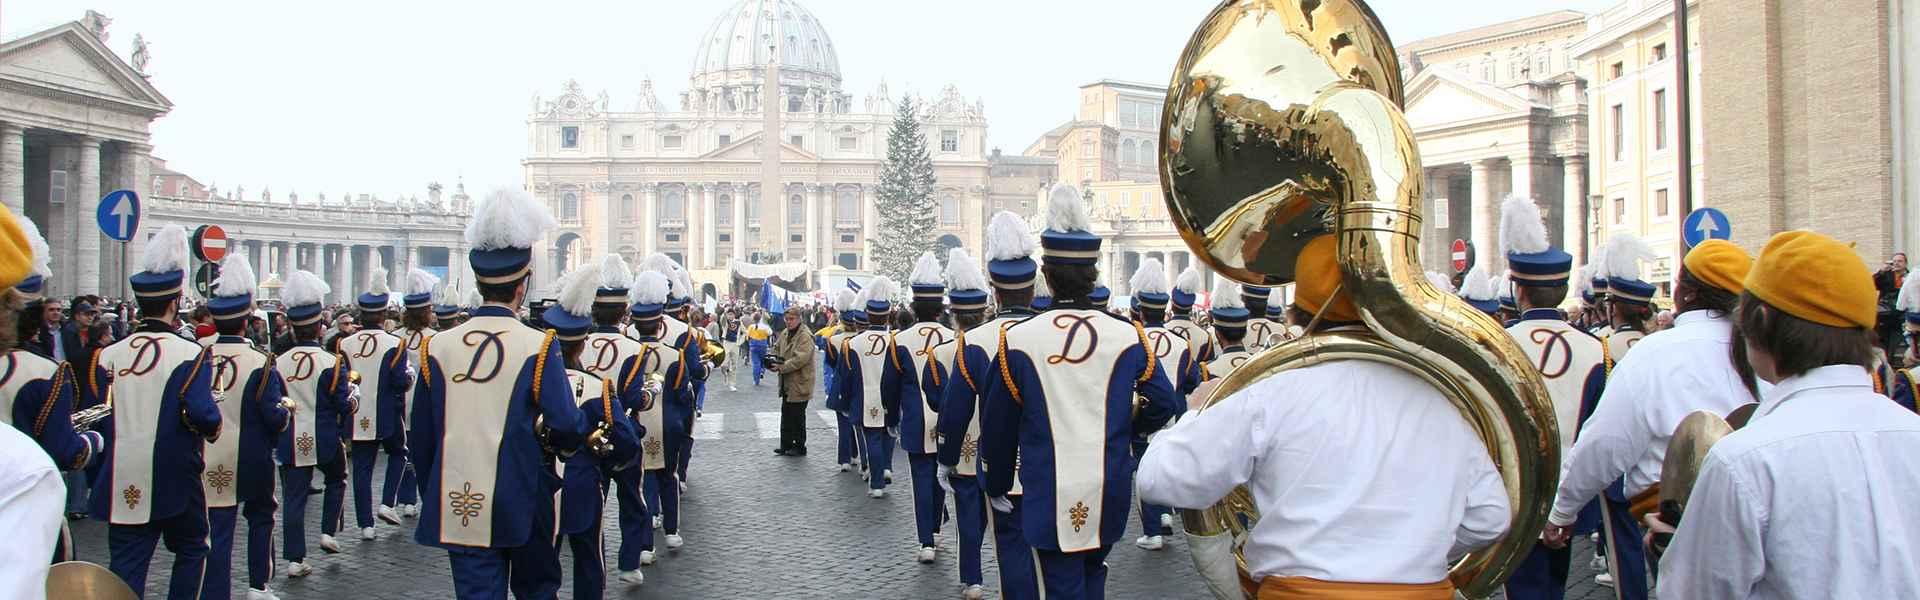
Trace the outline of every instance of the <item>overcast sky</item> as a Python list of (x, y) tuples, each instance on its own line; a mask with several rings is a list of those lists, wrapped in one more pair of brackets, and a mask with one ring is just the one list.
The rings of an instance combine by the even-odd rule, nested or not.
[[(590, 93), (606, 89), (618, 110), (630, 107), (641, 80), (651, 75), (662, 101), (674, 106), (687, 81), (697, 41), (731, 0), (475, 2), (329, 0), (325, 2), (98, 0), (0, 1), (0, 36), (9, 39), (81, 17), (89, 7), (111, 17), (109, 46), (126, 57), (136, 32), (150, 43), (152, 81), (176, 106), (153, 125), (155, 152), (175, 169), (227, 190), (243, 184), (252, 196), (269, 185), (276, 195), (325, 193), (425, 194), (426, 183), (463, 177), (476, 197), (492, 186), (520, 184), (527, 112), (535, 92), (551, 98), (573, 77)], [(931, 96), (951, 82), (969, 99), (985, 99), (991, 146), (1017, 153), (1041, 133), (1074, 116), (1077, 86), (1106, 77), (1164, 85), (1191, 31), (1215, 3), (1201, 0), (802, 0), (827, 29), (837, 49), (846, 91), (861, 99), (884, 77), (896, 95), (909, 90)], [(1397, 44), (1562, 8), (1596, 12), (1616, 3), (1612, 0), (1373, 0)]]

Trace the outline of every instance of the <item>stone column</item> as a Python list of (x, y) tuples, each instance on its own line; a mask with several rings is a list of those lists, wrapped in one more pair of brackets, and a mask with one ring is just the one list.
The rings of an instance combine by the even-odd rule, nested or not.
[(1471, 227), (1471, 240), (1475, 247), (1476, 265), (1485, 265), (1489, 272), (1497, 275), (1503, 267), (1498, 246), (1497, 230), (1499, 215), (1499, 200), (1493, 185), (1492, 172), (1499, 159), (1484, 159), (1471, 162), (1471, 171), (1473, 211)]
[(100, 292), (102, 262), (104, 258), (102, 251), (104, 236), (95, 225), (93, 218), (101, 199), (101, 172), (100, 138), (89, 136), (77, 136), (77, 183), (69, 198), (70, 220), (76, 227), (76, 280), (78, 294), (96, 294)]
[(860, 192), (863, 206), (862, 211), (862, 237), (860, 246), (862, 251), (859, 267), (864, 268), (869, 267), (873, 241), (877, 220), (877, 212), (873, 190), (873, 186), (863, 185)]
[(1582, 155), (1561, 156), (1563, 161), (1562, 206), (1562, 225), (1564, 249), (1573, 255), (1575, 265), (1585, 264), (1590, 241), (1586, 240), (1584, 225), (1586, 214), (1582, 206), (1586, 191), (1585, 180), (1586, 156)]
[(352, 270), (349, 261), (351, 251), (349, 246), (336, 244), (327, 246), (328, 254), (332, 254), (332, 263), (328, 268), (328, 282), (333, 291), (331, 297), (335, 299), (344, 298), (347, 290), (350, 286), (349, 281)]
[(803, 234), (806, 251), (806, 261), (816, 266), (823, 264), (820, 259), (821, 237), (819, 208), (822, 202), (820, 201), (824, 186), (817, 184), (810, 184), (806, 187), (804, 207), (805, 213)]
[(24, 127), (14, 123), (0, 123), (0, 201), (17, 215), (24, 215), (25, 188), (26, 184), (25, 169)]
[[(257, 278), (261, 281), (265, 281), (273, 272), (268, 263), (270, 249), (264, 241), (257, 240), (247, 242), (250, 252), (250, 258), (253, 263)], [(285, 282), (285, 275), (281, 274), (281, 282)]]
[(275, 258), (274, 256), (275, 272), (280, 274), (283, 281), (289, 278), (292, 274), (294, 270), (289, 256), (292, 245), (287, 242), (273, 242)]
[(686, 228), (682, 236), (688, 247), (688, 269), (705, 269), (708, 265), (707, 240), (711, 226), (705, 218), (708, 212), (705, 205), (706, 188), (703, 184), (691, 183), (687, 185), (684, 209), (686, 213)]
[(731, 238), (731, 260), (746, 260), (745, 251), (745, 241), (746, 235), (750, 230), (746, 216), (746, 205), (750, 200), (747, 187), (743, 184), (735, 183), (733, 197), (733, 230)]
[(641, 213), (642, 217), (642, 258), (649, 256), (656, 251), (656, 232), (659, 228), (658, 215), (658, 183), (645, 183), (642, 189), (643, 196)]

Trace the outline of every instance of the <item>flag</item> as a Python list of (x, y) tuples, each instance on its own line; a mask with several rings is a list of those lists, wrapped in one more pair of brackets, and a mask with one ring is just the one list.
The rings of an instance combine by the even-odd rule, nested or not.
[(784, 291), (771, 284), (771, 278), (764, 280), (761, 292), (761, 306), (770, 314), (776, 315), (783, 314), (787, 309), (788, 302)]

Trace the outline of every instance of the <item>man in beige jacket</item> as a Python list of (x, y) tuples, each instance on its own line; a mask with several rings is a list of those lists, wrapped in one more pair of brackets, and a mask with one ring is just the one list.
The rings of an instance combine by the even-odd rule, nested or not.
[(805, 438), (805, 413), (815, 385), (814, 358), (816, 348), (812, 334), (803, 326), (803, 320), (797, 311), (788, 311), (782, 320), (783, 327), (776, 334), (768, 351), (772, 362), (771, 367), (778, 373), (782, 400), (780, 446), (775, 451), (776, 455), (801, 456), (806, 455)]

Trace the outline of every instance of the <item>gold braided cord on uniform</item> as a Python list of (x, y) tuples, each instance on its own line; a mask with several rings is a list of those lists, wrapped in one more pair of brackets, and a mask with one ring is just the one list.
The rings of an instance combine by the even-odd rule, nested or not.
[(419, 357), (421, 377), (425, 380), (430, 381), (430, 365), (428, 359), (431, 337), (424, 337), (419, 350)]
[(555, 338), (556, 331), (548, 329), (545, 333), (536, 361), (534, 376), (530, 389), (533, 403), (536, 408), (540, 406), (540, 395), (542, 387), (542, 381), (548, 353)]
[(970, 389), (977, 394), (979, 387), (972, 377), (967, 368), (964, 353), (967, 346), (965, 339), (965, 330), (963, 329), (957, 333), (956, 342), (956, 369), (967, 383)]
[(1006, 347), (1006, 332), (1008, 328), (1001, 328), (997, 348), (1001, 374), (1004, 382), (1008, 388), (1016, 404), (1025, 404), (1015, 384), (1010, 371), (1010, 362)]
[[(263, 397), (267, 384), (271, 378), (271, 373), (262, 375), (256, 390), (255, 395), (257, 400)], [(274, 365), (277, 358), (272, 352), (266, 352), (262, 353), (266, 358), (265, 365), (270, 366)]]
[(1880, 368), (1876, 368), (1871, 371), (1873, 383), (1873, 389), (1876, 394), (1884, 395), (1888, 394), (1885, 381)]
[(891, 332), (888, 336), (887, 352), (889, 361), (897, 372), (904, 374), (905, 370), (902, 367), (898, 358), (897, 347), (897, 336), (898, 332)]
[(1606, 340), (1602, 340), (1603, 361), (1604, 369), (1604, 374), (1609, 377), (1615, 365), (1615, 361), (1611, 353), (1610, 345)]
[(1150, 380), (1156, 371), (1156, 357), (1152, 347), (1147, 338), (1143, 328), (1139, 322), (1133, 322), (1146, 362), (1145, 369), (1136, 383), (1143, 384)]
[[(393, 358), (389, 361), (388, 368), (392, 368), (394, 366), (399, 364), (401, 360), (403, 360), (406, 353), (404, 348), (407, 344), (406, 340), (402, 337), (399, 350), (400, 351), (394, 352)], [(390, 332), (388, 335), (392, 335)]]
[(1920, 380), (1918, 380), (1910, 374), (1905, 374), (1911, 395), (1910, 399), (1913, 404), (1913, 409), (1916, 413), (1920, 413)]
[[(210, 348), (202, 348), (189, 371), (189, 375), (183, 382), (179, 393), (183, 397), (197, 377), (198, 371), (206, 362), (210, 354)], [(214, 439), (218, 437), (224, 423), (216, 424), (211, 433), (201, 435)], [(190, 422), (187, 422), (187, 428), (194, 433), (199, 434), (198, 430), (192, 426)]]
[[(931, 375), (931, 384), (937, 388), (941, 385), (940, 374), (940, 363), (937, 355), (928, 350), (927, 355), (928, 364)], [(956, 353), (961, 351), (960, 347), (956, 345)]]
[(33, 435), (37, 438), (41, 436), (44, 431), (46, 422), (50, 417), (51, 412), (57, 402), (60, 387), (69, 368), (69, 363), (62, 362), (57, 364), (51, 383), (47, 399), (42, 406), (33, 429)]
[(854, 365), (850, 346), (852, 336), (850, 336), (841, 342), (842, 348), (840, 353), (842, 358), (843, 368), (852, 369)]
[(637, 377), (642, 369), (644, 362), (644, 358), (647, 348), (643, 342), (641, 352), (635, 356), (639, 359), (634, 364), (634, 368), (628, 371), (626, 376), (621, 383), (620, 387), (624, 389), (632, 385), (633, 379)]
[(611, 386), (606, 385), (606, 381), (602, 379), (601, 399), (603, 404), (603, 411), (604, 423), (613, 424), (613, 412), (611, 408)]

